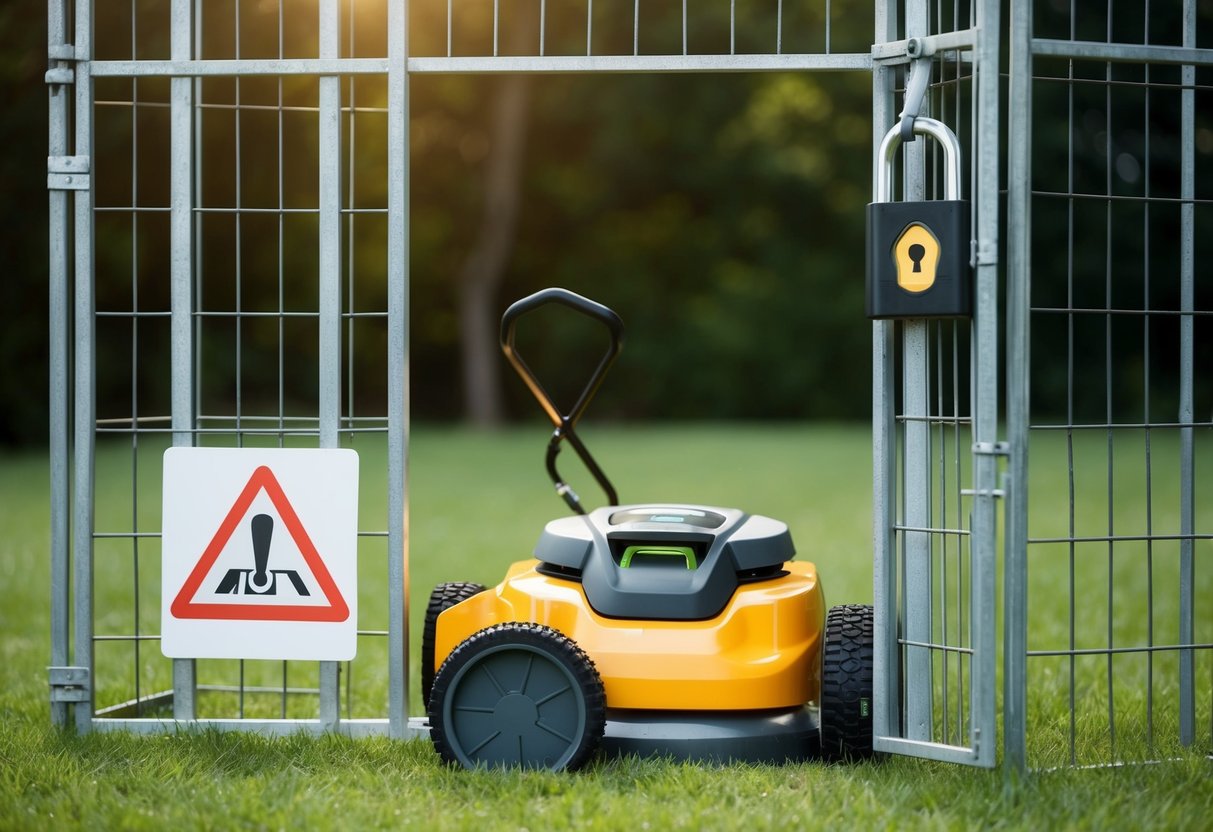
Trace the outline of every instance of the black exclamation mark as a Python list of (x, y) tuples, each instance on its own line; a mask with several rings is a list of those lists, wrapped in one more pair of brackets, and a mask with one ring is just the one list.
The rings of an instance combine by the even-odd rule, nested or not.
[(256, 594), (275, 594), (273, 577), (268, 570), (268, 559), (274, 524), (273, 516), (265, 514), (259, 514), (252, 517), (251, 526), (255, 570), (249, 575), (247, 588), (248, 592)]

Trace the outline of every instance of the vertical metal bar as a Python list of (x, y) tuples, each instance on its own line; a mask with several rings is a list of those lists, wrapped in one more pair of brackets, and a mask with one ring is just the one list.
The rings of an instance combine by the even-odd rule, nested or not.
[[(908, 320), (903, 323), (903, 398), (904, 430), (903, 465), (904, 525), (921, 529), (931, 527), (931, 474), (929, 417), (929, 332), (926, 320)], [(906, 579), (905, 600), (906, 639), (923, 645), (931, 642), (931, 560), (932, 542), (930, 533), (906, 531), (902, 535)], [(932, 732), (932, 660), (930, 650), (924, 647), (908, 647), (905, 655), (906, 693), (905, 736), (911, 740), (930, 741)], [(924, 142), (914, 141), (903, 146), (906, 202), (926, 199)], [(928, 32), (928, 6), (926, 0), (905, 0), (905, 33), (907, 38), (925, 36)]]
[(736, 0), (730, 0), (730, 55), (735, 54), (736, 24)]
[[(977, 156), (974, 192), (976, 212), (974, 344), (976, 366), (972, 433), (980, 448), (996, 445), (999, 427), (999, 274), (997, 253), (1000, 230), (1000, 74), (1001, 12), (997, 0), (982, 0), (977, 21), (977, 104), (972, 113), (974, 121), (973, 138)], [(996, 456), (982, 452), (973, 459), (974, 498), (971, 531), (970, 607), (972, 646), (979, 665), (971, 671), (970, 707), (972, 742), (979, 765), (994, 766), (997, 722), (996, 665), (996, 601), (999, 462)], [(1028, 110), (1011, 110), (1020, 114), (1016, 121), (1027, 121)]]
[[(1070, 765), (1076, 765), (1077, 725), (1076, 699), (1077, 695), (1076, 626), (1077, 611), (1076, 596), (1076, 498), (1074, 446), (1075, 321), (1075, 237), (1074, 233), (1075, 215), (1074, 87), (1074, 63), (1071, 59), (1067, 66), (1067, 214), (1067, 279), (1066, 318), (1067, 331), (1066, 420), (1068, 522), (1068, 672), (1068, 706), (1069, 710), (1068, 747)], [(1071, 7), (1070, 37), (1073, 41), (1077, 36), (1075, 6), (1073, 1)]]
[[(1194, 644), (1194, 550), (1195, 512), (1194, 405), (1193, 387), (1194, 377), (1195, 227), (1195, 66), (1185, 64), (1182, 69), (1181, 111), (1180, 302), (1180, 395), (1178, 419), (1180, 425), (1180, 551), (1179, 598), (1179, 644)], [(1180, 650), (1179, 699), (1180, 744), (1191, 746), (1195, 741), (1195, 701), (1194, 650)], [(1184, 29), (1183, 44), (1187, 49), (1196, 46), (1196, 0), (1183, 0)]]
[[(338, 448), (340, 409), (341, 362), (341, 190), (341, 93), (339, 76), (324, 76), (319, 79), (319, 190), (319, 443), (322, 448)], [(322, 0), (319, 11), (319, 58), (338, 59), (340, 25), (339, 0)], [(339, 720), (339, 666), (338, 662), (320, 662), (320, 720), (334, 727)]]
[[(233, 104), (233, 139), (234, 209), (232, 215), (234, 223), (234, 243), (232, 259), (232, 272), (234, 280), (235, 374), (235, 427), (237, 447), (244, 447), (243, 424), (243, 380), (244, 376), (243, 353), (244, 316), (243, 311), (243, 277), (242, 262), (243, 258), (242, 169), (242, 135), (241, 78), (238, 74), (233, 80), (234, 89)], [(233, 33), (234, 54), (237, 61), (241, 58), (241, 0), (234, 0)]]
[(782, 54), (783, 13), (783, 0), (777, 0), (776, 40), (776, 54)]
[(634, 0), (634, 10), (633, 15), (634, 19), (633, 26), (633, 55), (639, 55), (639, 26), (640, 4), (640, 0)]
[[(139, 203), (138, 161), (139, 157), (138, 126), (139, 103), (137, 78), (131, 78), (131, 206), (131, 363), (130, 372), (131, 394), (131, 532), (138, 533), (138, 454), (139, 434), (138, 427), (139, 329), (138, 304), (139, 214), (137, 210)], [(131, 539), (133, 570), (133, 611), (134, 695), (136, 715), (141, 715), (140, 606), (139, 567), (139, 538), (137, 534)], [(136, 45), (138, 41), (137, 14), (133, 0), (131, 6), (131, 60), (136, 59)]]
[[(171, 78), (170, 140), (170, 299), (171, 319), (170, 328), (172, 373), (171, 388), (171, 419), (174, 446), (192, 446), (194, 442), (194, 391), (192, 374), (194, 363), (192, 334), (193, 320), (193, 209), (194, 201), (192, 159), (193, 153), (193, 80), (186, 77)], [(179, 720), (196, 719), (196, 662), (192, 659), (173, 659), (174, 717)], [(175, 60), (189, 60), (192, 56), (193, 37), (191, 0), (173, 0), (171, 10), (171, 57)]]
[[(1144, 66), (1143, 159), (1143, 258), (1142, 262), (1143, 282), (1143, 327), (1142, 338), (1143, 360), (1143, 421), (1145, 425), (1146, 536), (1146, 560), (1147, 646), (1154, 647), (1154, 568), (1153, 529), (1151, 398), (1151, 314), (1151, 248), (1150, 241), (1151, 197), (1151, 68), (1149, 64)], [(1153, 690), (1154, 666), (1154, 650), (1146, 652), (1147, 672), (1146, 697), (1146, 732), (1147, 746), (1152, 753), (1154, 747)], [(1144, 42), (1150, 43), (1150, 2), (1146, 0)]]
[[(69, 251), (68, 236), (70, 232), (69, 191), (55, 189), (48, 192), (48, 284), (49, 440), (50, 470), (51, 666), (67, 666), (71, 660), (69, 639), (71, 590), (69, 573), (71, 567), (69, 447)], [(51, 157), (68, 155), (69, 85), (57, 84), (48, 88), (48, 153)], [(66, 0), (48, 0), (48, 49), (62, 49), (67, 42)], [(51, 702), (51, 716), (54, 726), (67, 726), (69, 716), (68, 703)]]
[(1007, 226), (1007, 415), (1009, 458), (1005, 489), (1007, 493), (1004, 570), (1004, 632), (1003, 757), (1005, 770), (1012, 778), (1026, 772), (1027, 645), (1027, 522), (1030, 392), (1028, 377), (1030, 358), (1029, 330), (1031, 225), (1032, 8), (1030, 3), (1016, 3), (1010, 9), (1008, 117), (1007, 215), (1018, 219)]
[[(1116, 753), (1116, 735), (1114, 681), (1114, 619), (1115, 556), (1114, 531), (1115, 506), (1114, 477), (1114, 435), (1112, 427), (1114, 420), (1113, 389), (1114, 381), (1113, 319), (1110, 313), (1105, 316), (1105, 382), (1107, 509), (1107, 611), (1106, 632), (1108, 652), (1106, 666), (1107, 708), (1110, 745), (1110, 761), (1114, 761)], [(1109, 61), (1105, 66), (1105, 191), (1107, 196), (1105, 207), (1105, 308), (1111, 310), (1113, 301), (1112, 294), (1112, 238), (1113, 234), (1112, 209), (1113, 126), (1112, 121), (1112, 65)], [(1112, 4), (1110, 0), (1107, 5), (1106, 40), (1111, 43), (1113, 21)]]
[[(91, 729), (95, 695), (93, 636), (93, 570), (95, 423), (95, 318), (94, 230), (95, 176), (91, 175), (88, 189), (74, 192), (75, 266), (74, 270), (75, 318), (73, 345), (75, 360), (74, 393), (74, 483), (73, 540), (75, 665), (91, 669), (89, 698), (75, 705), (76, 728), (83, 732)], [(93, 158), (93, 87), (90, 62), (92, 42), (91, 2), (77, 2), (75, 6), (75, 40), (77, 63), (75, 73), (75, 154)]]
[[(48, 295), (49, 317), (48, 324), (49, 402), (51, 610), (51, 666), (68, 666), (70, 659), (71, 549), (70, 522), (71, 501), (69, 467), (69, 336), (70, 328), (68, 238), (71, 226), (68, 191), (55, 189), (48, 192)], [(50, 85), (48, 95), (48, 155), (63, 156), (69, 153), (69, 85)], [(48, 0), (48, 49), (63, 48), (67, 41), (66, 0)], [(67, 703), (51, 702), (52, 723), (62, 727), (68, 724), (69, 712)]]
[[(943, 331), (945, 326), (941, 323), (936, 327), (935, 374), (936, 400), (936, 416), (941, 417), (938, 421), (939, 494), (940, 498), (938, 523), (940, 528), (949, 528), (947, 509), (948, 503), (947, 452), (946, 431), (943, 417), (945, 413), (944, 354)], [(940, 625), (938, 638), (932, 638), (933, 643), (948, 644), (948, 607), (947, 561), (949, 552), (949, 535), (943, 535), (940, 540), (939, 575)], [(940, 740), (945, 743), (949, 742), (949, 655), (947, 650), (941, 652), (942, 671), (941, 676), (942, 720)]]
[[(872, 393), (874, 622), (877, 648), (874, 653), (874, 698), (873, 727), (874, 737), (901, 736), (901, 692), (899, 674), (897, 564), (895, 534), (897, 492), (894, 371), (896, 360), (893, 321), (879, 320), (872, 323), (873, 364)], [(878, 64), (872, 72), (873, 130), (873, 148), (878, 148), (885, 134), (892, 125), (894, 112), (892, 97), (894, 69)], [(897, 37), (897, 3), (893, 0), (876, 0), (874, 43), (888, 43)], [(872, 188), (876, 200), (884, 197), (876, 192), (877, 172), (874, 165)]]
[[(406, 3), (390, 3), (388, 14), (388, 191), (388, 263), (387, 286), (388, 326), (388, 460), (388, 574), (389, 734), (402, 739), (407, 731), (409, 675), (408, 604), (408, 535), (407, 512), (409, 413), (408, 297), (409, 211), (409, 80), (406, 70), (408, 36)], [(587, 52), (590, 32), (587, 27)]]

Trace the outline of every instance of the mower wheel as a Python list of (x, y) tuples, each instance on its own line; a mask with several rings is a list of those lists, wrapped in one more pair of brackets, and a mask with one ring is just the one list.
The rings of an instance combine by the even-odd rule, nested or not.
[(435, 674), (435, 660), (436, 626), (438, 616), (447, 609), (485, 590), (485, 585), (469, 582), (447, 582), (438, 584), (431, 593), (424, 618), (421, 648), (421, 689), (423, 702), (428, 705)]
[(533, 623), (509, 622), (483, 629), (462, 642), (443, 663), (434, 681), (429, 710), (432, 742), (444, 761), (466, 767), (514, 767), (557, 770), (574, 769), (585, 763), (599, 744), (605, 729), (605, 695), (602, 681), (591, 659), (570, 639), (552, 628)]
[(873, 608), (869, 605), (842, 605), (831, 608), (827, 613), (820, 707), (822, 754), (828, 759), (865, 758), (873, 753), (872, 713), (874, 633)]

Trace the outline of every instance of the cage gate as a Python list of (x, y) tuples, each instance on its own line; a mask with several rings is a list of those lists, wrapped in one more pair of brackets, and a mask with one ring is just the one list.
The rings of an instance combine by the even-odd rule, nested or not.
[[(197, 722), (234, 730), (420, 734), (407, 709), (408, 202), (408, 79), (412, 74), (799, 71), (870, 71), (875, 141), (892, 126), (911, 62), (929, 59), (934, 77), (923, 112), (952, 126), (967, 154), (973, 231), (974, 321), (873, 323), (874, 532), (877, 616), (875, 742), (884, 750), (989, 766), (996, 761), (998, 519), (1007, 503), (1003, 692), (1005, 760), (1046, 765), (1160, 756), (1173, 733), (1178, 747), (1204, 742), (1210, 721), (1209, 571), (1197, 569), (1213, 520), (1195, 496), (1208, 481), (1211, 414), (1206, 331), (1213, 303), (1195, 268), (1212, 239), (1198, 231), (1208, 211), (1208, 88), (1210, 20), (1189, 0), (1175, 20), (1153, 13), (1141, 43), (1121, 43), (1119, 17), (1051, 4), (1014, 4), (1004, 40), (997, 1), (876, 0), (871, 43), (846, 43), (830, 27), (843, 8), (829, 0), (774, 0), (761, 10), (731, 0), (712, 12), (690, 4), (529, 4), (332, 0), (286, 4), (49, 0), (52, 602), (52, 719), (81, 728), (162, 731)], [(348, 665), (164, 660), (157, 650), (160, 454), (168, 445), (365, 448), (363, 481), (377, 482), (384, 496), (363, 511), (358, 560), (379, 590), (363, 589), (359, 658)], [(932, 196), (940, 162), (917, 141), (906, 148), (902, 198)], [(1004, 43), (1011, 76), (1006, 219), (1000, 216), (1000, 60)], [(1068, 101), (1069, 149), (1044, 141), (1046, 89)], [(1000, 240), (1006, 238), (1006, 413), (1000, 409)], [(1098, 640), (1083, 616), (1094, 548), (1103, 574)], [(1104, 209), (1104, 251), (1093, 272), (1085, 245), (1091, 204)], [(1144, 635), (1125, 622), (1126, 590), (1147, 583)], [(1144, 678), (1143, 726), (1126, 729), (1126, 688)], [(1145, 473), (1142, 498), (1117, 478), (1131, 449)], [(1100, 343), (1106, 358), (1096, 385), (1082, 367), (1085, 344)], [(1060, 559), (1069, 593), (1056, 607), (1043, 591)], [(98, 455), (130, 472), (120, 483), (93, 481)], [(727, 41), (703, 43), (699, 19), (721, 14)], [(1089, 737), (1085, 693), (1095, 689), (1105, 734)], [(100, 16), (121, 20), (121, 38), (93, 39)], [(1085, 167), (1090, 139), (1102, 135), (1103, 169)], [(1092, 475), (1104, 524), (1087, 526)], [(1112, 227), (1142, 229), (1127, 255)], [(1060, 380), (1042, 362), (1061, 353), (1070, 357)], [(1068, 458), (1060, 499), (1049, 466)], [(381, 277), (383, 294), (360, 292), (364, 274)], [(1069, 171), (1066, 189), (1041, 184), (1060, 168)], [(246, 186), (255, 175), (272, 178), (271, 195)], [(100, 362), (97, 341), (127, 345)], [(1166, 146), (1179, 147), (1176, 172), (1161, 161)], [(1121, 351), (1130, 324), (1142, 349)], [(1028, 440), (1046, 445), (1029, 470)], [(171, 380), (162, 401), (148, 379)], [(1056, 505), (1069, 505), (1069, 521), (1057, 528)], [(1139, 130), (1119, 121), (1131, 102)], [(1137, 165), (1137, 191), (1119, 190)], [(1143, 265), (1126, 284), (1125, 258)], [(1126, 752), (1139, 733), (1147, 751)], [(1066, 228), (1060, 249), (1046, 237)]]
[[(69, 3), (48, 3), (51, 46), (52, 388), (63, 393), (52, 401), (54, 640), (51, 677), (54, 719), (88, 729), (164, 730), (195, 722), (234, 730), (417, 734), (407, 714), (407, 239), (408, 75), (413, 73), (594, 72), (872, 71), (876, 132), (890, 122), (895, 80), (914, 57), (929, 56), (946, 73), (931, 92), (941, 117), (954, 121), (997, 118), (997, 72), (974, 75), (977, 55), (997, 62), (997, 3), (984, 2), (981, 14), (963, 5), (905, 2), (874, 6), (874, 46), (836, 42), (831, 1), (774, 4), (765, 14), (727, 4), (728, 48), (697, 41), (696, 10), (683, 0), (671, 43), (658, 38), (652, 11), (638, 2), (620, 12), (585, 2), (583, 43), (548, 37), (548, 15), (560, 12), (541, 0), (524, 21), (498, 1), (455, 15), (453, 4), (322, 0), (314, 7), (176, 2), (152, 9), (124, 0)], [(989, 625), (979, 620), (993, 576), (983, 565), (993, 550), (994, 459), (969, 448), (998, 448), (992, 432), (996, 390), (981, 386), (976, 420), (964, 405), (971, 352), (981, 350), (983, 367), (995, 361), (993, 276), (997, 210), (980, 214), (978, 327), (903, 326), (905, 399), (897, 416), (892, 324), (876, 326), (877, 544), (888, 566), (877, 603), (898, 606), (882, 630), (887, 718), (876, 715), (886, 748), (990, 765), (993, 701), (982, 667), (993, 661)], [(164, 660), (154, 648), (159, 531), (155, 491), (160, 454), (168, 446), (364, 447), (383, 452), (371, 479), (387, 485), (374, 525), (360, 530), (360, 563), (388, 582), (386, 596), (359, 598), (377, 619), (360, 630), (360, 658), (348, 665)], [(997, 141), (981, 145), (974, 202), (994, 209)], [(366, 702), (357, 680), (377, 672), (365, 656), (386, 653), (388, 702)], [(127, 459), (130, 481), (98, 487), (92, 475), (98, 453)], [(122, 42), (93, 42), (94, 21), (102, 14), (121, 18)], [(924, 159), (912, 149), (906, 175), (907, 196), (925, 192)], [(98, 366), (97, 339), (130, 344), (119, 366)], [(385, 296), (362, 298), (355, 277), (367, 271), (384, 276)], [(157, 402), (144, 381), (152, 376), (171, 378), (169, 398)], [(270, 198), (244, 185), (268, 171), (277, 188)], [(890, 655), (907, 668), (904, 689), (887, 671)], [(284, 350), (288, 339), (316, 344), (304, 354)], [(904, 691), (910, 729), (898, 734)], [(906, 503), (900, 520), (889, 513), (896, 497)], [(961, 514), (964, 500), (972, 503), (973, 528)], [(503, 41), (507, 27), (530, 35)], [(106, 145), (93, 144), (101, 122)]]
[(1008, 426), (1011, 452), (1006, 541), (1005, 731), (1007, 761), (1020, 769), (1164, 760), (1186, 749), (1213, 749), (1213, 576), (1207, 566), (1213, 531), (1208, 491), (1213, 484), (1213, 373), (1209, 372), (1213, 286), (1198, 266), (1210, 259), (1212, 121), (1209, 104), (1213, 67), (1213, 13), (1191, 0), (1167, 5), (1030, 3), (1012, 5), (1010, 51), (1008, 215), (1020, 221), (1008, 224)]

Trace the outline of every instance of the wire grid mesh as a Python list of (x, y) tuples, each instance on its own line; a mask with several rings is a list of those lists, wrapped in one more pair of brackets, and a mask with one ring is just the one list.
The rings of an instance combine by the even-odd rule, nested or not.
[[(1166, 49), (1213, 46), (1213, 15), (1190, 4), (1146, 2), (1134, 9), (1127, 4), (1036, 4), (1031, 189), (1032, 217), (1030, 479), (1028, 526), (1027, 752), (1031, 766), (1088, 765), (1163, 758), (1183, 747), (1213, 748), (1213, 569), (1213, 504), (1206, 498), (1213, 484), (1213, 291), (1205, 268), (1213, 255), (1213, 67), (1166, 63)], [(1143, 64), (1132, 46), (1151, 46), (1159, 57)]]
[[(907, 735), (919, 740), (958, 746), (970, 744), (969, 702), (973, 646), (969, 617), (972, 613), (970, 525), (972, 468), (971, 325), (969, 321), (939, 320), (898, 325), (897, 343), (903, 344), (897, 394), (900, 481), (898, 519), (895, 525), (902, 602), (899, 606), (900, 656)], [(970, 146), (966, 139), (972, 76), (959, 59), (942, 64), (943, 79), (933, 87), (931, 114), (956, 128), (962, 146)], [(943, 155), (940, 147), (929, 146), (928, 199), (943, 197)], [(926, 608), (909, 583), (925, 581)], [(915, 697), (923, 697), (918, 726), (914, 726)], [(906, 360), (913, 352), (921, 352), (925, 364)], [(923, 713), (929, 713), (929, 724), (920, 724)], [(916, 463), (907, 460), (907, 454), (921, 458)]]
[[(893, 351), (883, 370), (878, 364), (876, 399), (888, 398), (893, 409), (893, 468), (877, 465), (877, 536), (882, 535), (882, 517), (889, 517), (893, 538), (885, 548), (878, 544), (877, 602), (896, 610), (895, 633), (883, 631), (880, 637), (896, 641), (883, 674), (893, 674), (900, 709), (884, 717), (889, 739), (881, 742), (886, 750), (992, 765), (991, 747), (979, 751), (977, 737), (993, 716), (973, 712), (976, 699), (992, 709), (993, 699), (978, 691), (974, 675), (993, 665), (992, 644), (974, 630), (985, 605), (978, 602), (974, 513), (976, 370), (978, 366), (974, 323), (967, 320), (919, 320), (877, 325), (878, 341), (891, 326)], [(997, 194), (973, 194), (980, 178), (976, 123), (977, 77), (972, 47), (936, 56), (924, 113), (952, 127), (965, 151), (961, 163), (962, 195), (974, 201), (997, 199)], [(932, 3), (888, 4), (902, 28), (888, 37), (970, 31), (977, 23), (977, 3)], [(924, 138), (899, 150), (902, 190), (894, 199), (943, 199), (945, 153), (929, 139)], [(892, 91), (894, 113), (900, 108), (908, 70), (898, 70)], [(975, 656), (981, 643), (990, 654), (980, 663)], [(881, 447), (881, 407), (878, 403), (877, 442)], [(890, 490), (896, 505), (880, 508)], [(875, 101), (878, 127), (883, 102)], [(893, 486), (881, 486), (882, 479), (892, 479)]]
[[(388, 515), (386, 490), (387, 367), (387, 129), (386, 79), (378, 76), (342, 78), (339, 110), (343, 190), (340, 200), (340, 280), (341, 377), (322, 381), (319, 247), (323, 234), (320, 200), (320, 80), (314, 76), (236, 76), (193, 80), (193, 366), (173, 366), (169, 281), (173, 253), (170, 247), (171, 81), (160, 77), (103, 77), (95, 80), (95, 149), (96, 341), (107, 346), (97, 367), (97, 485), (94, 497), (94, 689), (100, 717), (164, 716), (173, 694), (173, 664), (158, 651), (160, 608), (160, 470), (162, 453), (174, 438), (168, 377), (186, 375), (193, 392), (193, 445), (222, 447), (316, 447), (321, 436), (322, 384), (340, 399), (339, 444), (361, 452), (358, 659), (343, 665), (342, 716), (383, 716), (388, 691), (386, 570)], [(316, 662), (198, 661), (196, 670), (198, 718), (316, 718), (320, 682)], [(265, 4), (236, 1), (198, 4), (194, 22), (196, 55), (219, 60), (316, 56), (316, 6), (280, 2), (267, 14)], [(169, 4), (96, 1), (99, 60), (147, 60), (168, 58)], [(346, 3), (340, 25), (343, 56), (385, 55), (386, 3)]]
[[(871, 20), (871, 6), (858, 8), (828, 0), (716, 0), (707, 3), (688, 0), (429, 0), (411, 3), (411, 57), (476, 58), (508, 57), (713, 56), (867, 53), (870, 45), (861, 35), (872, 30), (870, 25), (856, 25), (854, 18), (857, 13)], [(848, 18), (840, 33), (834, 25), (842, 14)]]

